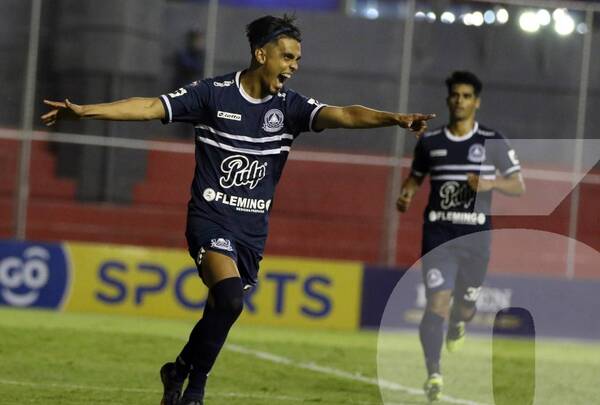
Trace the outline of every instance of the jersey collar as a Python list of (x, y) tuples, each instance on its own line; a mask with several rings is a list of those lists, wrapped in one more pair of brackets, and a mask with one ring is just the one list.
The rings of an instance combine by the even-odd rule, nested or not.
[(466, 134), (462, 136), (457, 136), (452, 134), (448, 128), (449, 127), (444, 127), (444, 132), (447, 138), (455, 142), (460, 142), (465, 141), (469, 139), (478, 131), (479, 127), (479, 126), (478, 122), (475, 122), (473, 127), (471, 131)]
[(242, 97), (247, 101), (254, 104), (260, 104), (270, 100), (273, 96), (269, 95), (261, 99), (259, 99), (252, 97), (246, 93), (242, 86), (240, 81), (241, 71), (238, 71), (235, 76), (235, 82), (237, 86)]

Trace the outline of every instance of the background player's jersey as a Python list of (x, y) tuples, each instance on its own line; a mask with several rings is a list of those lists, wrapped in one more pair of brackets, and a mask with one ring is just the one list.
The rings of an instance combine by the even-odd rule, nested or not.
[(259, 252), (263, 252), (268, 226), (268, 214), (272, 206), (275, 187), (279, 180), (293, 141), (302, 132), (311, 130), (313, 121), (322, 105), (291, 90), (283, 88), (278, 94), (259, 99), (251, 98), (240, 85), (240, 72), (195, 82), (161, 98), (166, 113), (164, 123), (175, 122), (186, 122), (195, 125), (196, 165), (188, 210), (188, 215), (209, 220), (221, 226), (235, 235), (238, 241)]
[[(514, 150), (510, 146), (508, 140), (494, 130), (481, 126), (476, 122), (472, 131), (464, 136), (456, 137), (445, 127), (426, 133), (419, 140), (415, 148), (412, 170), (412, 175), (421, 179), (429, 173), (431, 188), (428, 204), (424, 214), (425, 225), (451, 229), (454, 236), (490, 229), (490, 211), (492, 191), (476, 193), (467, 185), (467, 173), (479, 174), (482, 179), (493, 180), (497, 174), (507, 176), (520, 170), (519, 162)], [(477, 196), (477, 211), (474, 210)]]

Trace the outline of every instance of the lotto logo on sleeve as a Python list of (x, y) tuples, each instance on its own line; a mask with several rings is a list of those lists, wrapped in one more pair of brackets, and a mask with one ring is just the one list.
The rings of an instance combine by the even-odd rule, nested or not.
[(12, 242), (1, 242), (0, 247), (0, 305), (5, 305), (17, 307), (30, 307), (59, 308), (64, 300), (69, 283), (69, 272), (65, 253), (61, 245), (55, 244), (36, 244)]

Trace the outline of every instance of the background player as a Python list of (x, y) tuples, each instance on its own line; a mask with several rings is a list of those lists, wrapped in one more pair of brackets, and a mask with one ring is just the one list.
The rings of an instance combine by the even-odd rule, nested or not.
[[(427, 300), (427, 304), (419, 329), (428, 375), (423, 389), (431, 402), (440, 398), (443, 381), (440, 368), (440, 357), (443, 340), (443, 322), (449, 317), (446, 345), (449, 352), (457, 350), (464, 342), (465, 324), (474, 317), (476, 310), (476, 301), (487, 270), (491, 245), (490, 232), (485, 232), (473, 243), (474, 238), (467, 238), (469, 243), (454, 239), (470, 233), (489, 230), (491, 226), (489, 212), (492, 190), (497, 190), (509, 195), (521, 195), (525, 189), (517, 156), (505, 138), (496, 131), (479, 124), (475, 119), (476, 111), (480, 108), (482, 83), (472, 72), (456, 71), (445, 81), (448, 90), (447, 103), (450, 117), (448, 125), (424, 134), (415, 147), (411, 173), (403, 183), (400, 196), (397, 201), (397, 207), (402, 213), (407, 210), (414, 195), (429, 172), (431, 189), (424, 217), (422, 248), (422, 268)], [(476, 198), (478, 212), (474, 212)], [(498, 170), (501, 176), (495, 177)]]
[[(251, 60), (248, 69), (215, 78), (198, 81), (158, 98), (132, 98), (104, 104), (79, 105), (68, 102), (44, 101), (54, 109), (41, 117), (50, 126), (60, 119), (88, 118), (114, 120), (145, 120), (160, 119), (165, 123), (176, 121), (189, 123), (195, 126), (196, 142), (196, 165), (189, 204), (186, 235), (190, 254), (196, 262), (200, 276), (210, 291), (202, 318), (192, 330), (189, 340), (175, 362), (164, 364), (160, 372), (164, 390), (162, 404), (202, 405), (206, 379), (223, 345), (229, 330), (242, 311), (243, 291), (256, 283), (258, 268), (267, 235), (268, 217), (274, 193), (293, 141), (301, 132), (322, 130), (328, 128), (371, 128), (398, 125), (421, 134), (432, 115), (383, 112), (356, 105), (343, 107), (326, 106), (284, 87), (285, 82), (298, 70), (301, 53), (301, 35), (292, 18), (265, 16), (247, 25), (247, 34), (251, 50)], [(183, 383), (188, 377), (188, 386), (180, 399)]]

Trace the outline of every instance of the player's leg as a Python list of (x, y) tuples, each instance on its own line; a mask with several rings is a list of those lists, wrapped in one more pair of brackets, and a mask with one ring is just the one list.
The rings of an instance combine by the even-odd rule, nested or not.
[(423, 317), (419, 326), (419, 335), (425, 358), (425, 362), (427, 370), (427, 379), (424, 385), (425, 394), (431, 402), (440, 398), (443, 382), (440, 365), (444, 331), (444, 321), (447, 319), (450, 306), (451, 294), (450, 288), (429, 293), (427, 300), (427, 305)]
[(209, 293), (202, 317), (194, 327), (186, 344), (175, 362), (165, 364), (161, 369), (161, 379), (163, 383), (164, 391), (161, 405), (177, 405), (185, 402), (180, 402), (180, 398), (184, 381), (189, 376), (189, 382), (184, 395), (188, 404), (201, 403), (207, 376), (224, 342), (229, 330), (241, 312), (243, 305), (242, 283), (235, 262), (232, 257), (217, 252), (209, 251), (200, 248), (197, 257), (197, 266), (202, 279), (209, 289)]
[(441, 234), (435, 229), (426, 232), (424, 227), (423, 251), (427, 252), (422, 258), (423, 281), (425, 286), (427, 302), (423, 317), (419, 326), (419, 335), (424, 354), (427, 371), (427, 378), (424, 385), (425, 394), (430, 401), (434, 401), (440, 398), (443, 385), (440, 363), (441, 359), (441, 351), (444, 339), (444, 322), (448, 317), (451, 299), (451, 295), (458, 268), (458, 259), (453, 250), (448, 248), (448, 243), (443, 243), (447, 235)]
[(476, 313), (476, 306), (474, 300), (465, 299), (463, 292), (455, 294), (451, 311), (446, 338), (446, 349), (451, 353), (459, 351), (464, 345), (466, 333), (466, 324), (473, 319)]
[(480, 250), (474, 251), (465, 250), (467, 253), (461, 262), (461, 266), (458, 272), (453, 295), (453, 302), (450, 314), (447, 334), (446, 335), (446, 347), (449, 352), (456, 352), (464, 345), (466, 332), (466, 324), (472, 320), (476, 313), (476, 302), (481, 290), (481, 286), (485, 278), (487, 271), (487, 267), (489, 260), (489, 250), (485, 244)]
[(476, 313), (476, 301), (481, 287), (473, 285), (459, 278), (456, 289), (453, 295), (453, 302), (450, 314), (448, 329), (446, 336), (446, 345), (448, 352), (455, 352), (461, 349), (465, 342), (466, 328), (466, 324), (472, 320)]
[(224, 344), (230, 329), (241, 313), (243, 308), (243, 291), (242, 282), (236, 264), (231, 257), (217, 252), (209, 251), (204, 255), (201, 265), (201, 272), (203, 280), (209, 289), (209, 295), (203, 317), (193, 329), (188, 342), (179, 357), (192, 364), (189, 376), (189, 381), (180, 404), (184, 405), (200, 403), (204, 395), (204, 389), (208, 375), (214, 364)]

